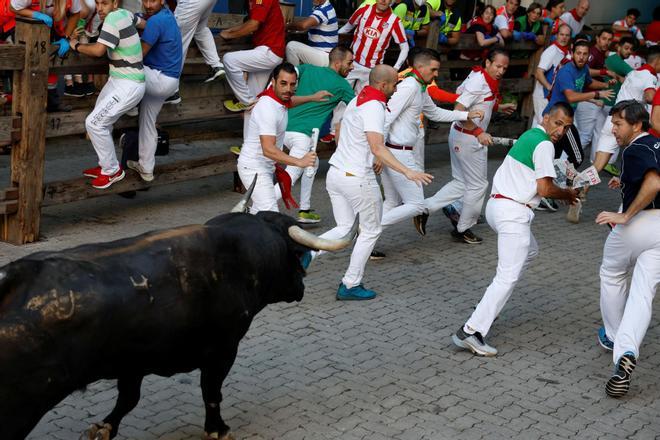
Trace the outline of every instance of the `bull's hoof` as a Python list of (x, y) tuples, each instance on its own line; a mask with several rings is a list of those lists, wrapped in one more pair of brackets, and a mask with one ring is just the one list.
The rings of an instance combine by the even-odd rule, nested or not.
[(229, 432), (228, 432), (222, 436), (220, 436), (218, 432), (214, 432), (210, 433), (204, 432), (204, 437), (203, 435), (202, 440), (235, 440), (234, 436)]
[(80, 437), (80, 440), (110, 440), (111, 437), (112, 427), (110, 424), (97, 424), (93, 424), (86, 430), (83, 433)]

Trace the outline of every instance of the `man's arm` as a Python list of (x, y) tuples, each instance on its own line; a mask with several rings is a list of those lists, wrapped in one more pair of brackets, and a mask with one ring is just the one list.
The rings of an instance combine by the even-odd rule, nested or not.
[(568, 188), (567, 189), (563, 189), (555, 185), (551, 177), (544, 177), (536, 180), (537, 184), (537, 193), (542, 197), (564, 200), (568, 200), (570, 204), (576, 203), (577, 197), (577, 190)]
[(546, 90), (550, 90), (551, 89), (551, 85), (547, 80), (545, 76), (545, 72), (541, 68), (537, 68), (535, 73), (535, 77), (536, 81), (540, 83)]
[(656, 90), (655, 88), (649, 88), (644, 91), (644, 95), (643, 96), (646, 103), (651, 104), (653, 101), (655, 96)]
[(79, 53), (94, 57), (101, 57), (105, 56), (107, 51), (108, 47), (103, 44), (98, 42), (86, 44), (81, 44), (76, 38), (71, 38), (69, 41), (72, 48)]
[(435, 105), (431, 98), (428, 94), (423, 94), (423, 106), (422, 110), (424, 115), (431, 120), (438, 122), (442, 122), (465, 121), (469, 119), (479, 119), (484, 117), (483, 111), (474, 111), (470, 112), (458, 110), (450, 111)]
[(320, 23), (317, 18), (313, 16), (310, 16), (298, 21), (294, 21), (287, 24), (287, 29), (297, 31), (306, 31), (310, 29), (319, 25)]
[(426, 185), (432, 182), (433, 176), (429, 174), (412, 170), (408, 168), (399, 162), (384, 144), (384, 136), (380, 133), (367, 131), (366, 134), (371, 151), (376, 158), (382, 162), (382, 164), (402, 174), (410, 180), (422, 183)]
[(220, 34), (221, 37), (226, 40), (241, 38), (250, 35), (258, 30), (260, 23), (259, 21), (253, 19), (249, 19), (240, 25), (232, 27), (228, 29), (223, 30)]
[(459, 42), (460, 38), (460, 32), (456, 32), (452, 31), (453, 32), (450, 32), (449, 31), (447, 44), (451, 46), (451, 45), (455, 45)]
[(291, 97), (291, 107), (295, 107), (309, 102), (321, 102), (328, 101), (328, 98), (334, 96), (330, 92), (323, 90), (317, 92), (312, 95), (300, 96), (295, 95)]
[(403, 41), (403, 42), (399, 44), (400, 51), (396, 62), (393, 67), (398, 71), (406, 60), (409, 52), (409, 46), (407, 41)]
[(569, 103), (573, 104), (578, 102), (587, 101), (594, 99), (608, 99), (612, 97), (614, 93), (612, 90), (608, 90), (588, 92), (577, 92), (573, 90), (569, 89), (565, 89), (563, 92), (565, 96)]
[(614, 224), (626, 224), (640, 211), (650, 204), (657, 196), (660, 189), (660, 173), (655, 169), (651, 169), (646, 172), (640, 189), (636, 197), (628, 208), (625, 213), (601, 212), (596, 219), (596, 223), (601, 224), (611, 223)]
[(298, 167), (303, 168), (314, 166), (316, 159), (316, 153), (312, 151), (308, 152), (301, 158), (295, 158), (285, 153), (276, 146), (276, 136), (266, 135), (260, 135), (260, 142), (264, 156), (279, 163), (281, 163)]

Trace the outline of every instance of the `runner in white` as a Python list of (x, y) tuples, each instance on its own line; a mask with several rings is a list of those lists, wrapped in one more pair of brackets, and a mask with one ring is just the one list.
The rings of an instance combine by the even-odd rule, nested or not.
[(452, 167), (452, 180), (433, 196), (426, 199), (425, 204), (430, 214), (458, 200), (463, 199), (463, 208), (460, 218), (451, 235), (456, 239), (471, 244), (481, 243), (482, 239), (473, 234), (470, 228), (477, 222), (484, 200), (488, 186), (487, 171), (488, 146), (492, 144), (492, 137), (486, 131), (494, 110), (509, 114), (515, 110), (515, 104), (498, 105), (499, 97), (499, 82), (508, 68), (509, 60), (508, 53), (501, 49), (494, 49), (489, 52), (484, 68), (476, 66), (470, 74), (457, 90), (459, 97), (456, 102), (455, 110), (481, 110), (484, 114), (483, 119), (476, 121), (468, 121), (461, 124), (455, 122), (451, 127), (448, 141)]
[[(654, 46), (649, 49), (646, 64), (627, 75), (621, 87), (617, 96), (616, 103), (633, 99), (639, 102), (647, 104), (651, 104), (655, 95), (657, 84), (657, 72), (660, 71), (660, 47)], [(600, 172), (610, 160), (614, 154), (618, 154), (619, 146), (612, 132), (612, 117), (608, 116), (599, 136), (596, 155), (594, 163), (594, 167)]]
[(494, 176), (491, 195), (486, 208), (486, 216), (488, 223), (498, 236), (498, 263), (495, 277), (469, 319), (452, 337), (454, 344), (481, 356), (496, 356), (497, 350), (486, 343), (485, 338), (492, 324), (509, 298), (518, 280), (529, 263), (538, 253), (537, 243), (531, 231), (531, 223), (534, 217), (533, 209), (543, 197), (567, 200), (575, 204), (577, 193), (572, 189), (561, 189), (554, 184), (553, 180), (556, 176), (554, 168), (554, 142), (559, 141), (572, 123), (573, 111), (567, 103), (557, 103), (544, 115), (541, 125), (522, 134), (511, 149)]
[(314, 10), (310, 16), (300, 21), (295, 21), (287, 24), (287, 30), (308, 31), (308, 45), (297, 41), (290, 41), (286, 47), (286, 59), (294, 65), (305, 64), (312, 64), (321, 67), (326, 67), (329, 63), (329, 53), (338, 43), (338, 24), (336, 12), (329, 0), (313, 0)]
[(347, 106), (338, 135), (338, 145), (329, 162), (331, 166), (327, 174), (326, 185), (330, 197), (337, 226), (320, 237), (329, 239), (345, 235), (351, 228), (356, 216), (359, 215), (360, 232), (351, 255), (350, 263), (337, 292), (337, 300), (363, 300), (375, 298), (376, 293), (363, 287), (362, 282), (366, 264), (382, 229), (382, 197), (374, 170), (374, 156), (382, 166), (389, 167), (402, 174), (408, 179), (419, 183), (428, 184), (433, 180), (431, 175), (412, 170), (399, 162), (384, 144), (384, 133), (387, 99), (394, 92), (398, 78), (396, 70), (386, 65), (378, 65), (371, 71), (368, 85)]
[(570, 45), (571, 31), (568, 25), (564, 24), (559, 26), (556, 41), (554, 42), (543, 51), (535, 73), (535, 87), (533, 92), (534, 118), (534, 126), (540, 125), (543, 118), (543, 112), (548, 104), (547, 95), (552, 88), (557, 72), (562, 65), (562, 61), (566, 58), (570, 50)]
[(598, 332), (599, 343), (605, 348), (613, 351), (614, 373), (607, 383), (605, 392), (612, 397), (620, 397), (628, 393), (632, 373), (640, 353), (640, 346), (651, 320), (653, 300), (660, 281), (660, 140), (647, 133), (649, 116), (643, 104), (633, 100), (618, 102), (612, 109), (613, 134), (619, 145), (624, 146), (622, 154), (622, 172), (620, 182), (610, 182), (610, 187), (621, 187), (623, 206), (621, 213), (601, 212), (596, 219), (597, 224), (615, 224), (605, 243), (600, 271), (600, 306), (604, 325)]
[(572, 32), (572, 38), (581, 33), (585, 23), (584, 19), (590, 8), (590, 4), (589, 0), (579, 0), (576, 7), (565, 13), (560, 16), (560, 20), (565, 23), (571, 28)]
[(385, 52), (389, 46), (392, 39), (399, 45), (400, 52), (394, 67), (397, 71), (406, 60), (409, 49), (403, 25), (400, 20), (392, 11), (390, 7), (390, 0), (376, 0), (375, 4), (362, 6), (356, 10), (345, 25), (339, 30), (339, 34), (348, 33), (355, 29), (351, 46), (355, 57), (354, 69), (347, 78), (357, 93), (368, 83), (369, 73), (373, 67), (382, 63)]
[[(485, 113), (481, 110), (465, 111), (449, 111), (436, 106), (426, 91), (426, 87), (437, 77), (440, 65), (437, 52), (427, 49), (423, 49), (414, 56), (412, 63), (413, 70), (397, 85), (397, 89), (388, 102), (389, 111), (386, 115), (385, 131), (387, 140), (385, 144), (396, 159), (409, 168), (422, 171), (415, 159), (414, 151), (418, 139), (423, 138), (423, 128), (420, 128), (420, 113), (431, 120), (439, 122), (465, 121), (469, 119), (481, 119)], [(398, 171), (385, 167), (381, 176), (385, 198), (383, 209), (382, 227), (390, 226), (408, 218), (416, 217), (415, 225), (420, 235), (425, 235), (426, 213), (423, 188), (415, 182), (409, 180)]]
[[(245, 188), (250, 187), (255, 175), (259, 175), (252, 196), (252, 204), (250, 212), (254, 214), (260, 211), (278, 211), (276, 192), (273, 185), (276, 162), (303, 168), (315, 165), (317, 157), (315, 152), (309, 152), (300, 158), (292, 157), (282, 151), (285, 132), (288, 120), (287, 109), (292, 106), (302, 104), (306, 102), (324, 100), (328, 92), (320, 92), (314, 95), (305, 97), (293, 96), (296, 88), (297, 74), (294, 66), (286, 62), (274, 68), (272, 86), (265, 90), (260, 96), (252, 111), (252, 116), (249, 120), (244, 136), (244, 141), (238, 161), (238, 173)], [(285, 192), (282, 197), (291, 196)]]

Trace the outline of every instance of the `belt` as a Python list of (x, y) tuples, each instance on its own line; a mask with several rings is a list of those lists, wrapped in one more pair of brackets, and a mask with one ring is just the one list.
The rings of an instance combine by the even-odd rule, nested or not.
[(385, 145), (390, 148), (400, 150), (408, 151), (412, 151), (414, 147), (412, 146), (404, 146), (388, 143), (390, 142), (386, 142)]
[(523, 205), (533, 210), (532, 206), (531, 205), (522, 203), (515, 200), (511, 198), (501, 194), (491, 194), (491, 196), (490, 197), (494, 199), (503, 199), (510, 200)]
[(477, 135), (475, 133), (476, 129), (471, 130), (464, 128), (461, 126), (457, 124), (455, 124), (454, 123), (453, 128), (459, 132), (466, 134), (471, 135), (476, 137)]

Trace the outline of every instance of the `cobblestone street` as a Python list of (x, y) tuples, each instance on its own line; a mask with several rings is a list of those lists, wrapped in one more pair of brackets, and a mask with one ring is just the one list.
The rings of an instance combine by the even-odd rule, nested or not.
[[(450, 336), (465, 321), (494, 275), (497, 260), (496, 236), (485, 223), (472, 229), (485, 240), (480, 246), (452, 242), (449, 222), (440, 212), (429, 219), (427, 236), (421, 239), (409, 221), (385, 230), (377, 246), (388, 258), (368, 264), (364, 285), (380, 293), (375, 300), (364, 302), (336, 302), (335, 291), (348, 264), (349, 251), (319, 257), (308, 270), (305, 298), (300, 303), (271, 305), (256, 317), (223, 388), (222, 414), (237, 440), (278, 439), (407, 440), (482, 439), (660, 439), (660, 333), (657, 300), (653, 319), (643, 344), (629, 395), (619, 400), (606, 397), (604, 387), (613, 370), (611, 355), (598, 345), (596, 335), (600, 323), (598, 271), (608, 228), (592, 222), (600, 210), (616, 210), (620, 198), (603, 183), (590, 192), (580, 225), (572, 225), (565, 220), (566, 207), (555, 213), (537, 212), (533, 227), (541, 252), (519, 283), (487, 339), (500, 351), (496, 358), (479, 358), (453, 347)], [(37, 250), (58, 249), (81, 243), (112, 240), (159, 228), (202, 222), (230, 208), (240, 196), (229, 191), (232, 176), (221, 176), (180, 185), (158, 187), (131, 200), (109, 197), (46, 209), (42, 224), (45, 241), (24, 247), (0, 246), (0, 261), (4, 263)], [(141, 404), (123, 420), (118, 439), (147, 440), (199, 439), (202, 433), (203, 409), (198, 372), (165, 378), (150, 376), (143, 383)], [(28, 439), (76, 439), (91, 422), (100, 421), (114, 406), (114, 382), (102, 381), (70, 396), (45, 416)], [(430, 196), (451, 178), (446, 145), (427, 146), (427, 163), (436, 180), (425, 192)], [(335, 226), (324, 183), (327, 164), (321, 170), (314, 189), (313, 204), (324, 220), (312, 230), (317, 234)], [(501, 161), (501, 157), (489, 160), (491, 177)]]

